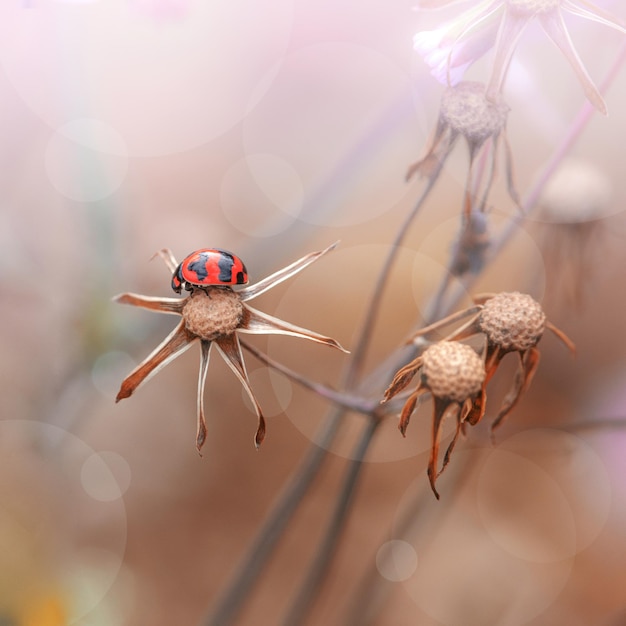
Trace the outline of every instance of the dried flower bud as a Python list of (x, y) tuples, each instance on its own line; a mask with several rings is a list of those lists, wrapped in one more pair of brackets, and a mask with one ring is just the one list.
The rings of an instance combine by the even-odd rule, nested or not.
[(187, 330), (203, 340), (213, 340), (221, 336), (232, 334), (239, 326), (243, 318), (243, 305), (238, 294), (230, 289), (210, 288), (206, 290), (196, 290), (185, 304), (182, 314)]
[(531, 296), (517, 292), (502, 292), (486, 300), (478, 318), (478, 326), (485, 334), (489, 343), (505, 351), (525, 351), (535, 346), (542, 336), (546, 325), (546, 317), (540, 305)]
[(443, 94), (440, 114), (442, 122), (449, 126), (452, 131), (463, 135), (473, 145), (480, 146), (490, 137), (496, 136), (504, 129), (509, 108), (500, 98), (496, 103), (486, 98), (484, 84), (476, 82), (462, 82), (455, 86), (448, 88)]
[(424, 384), (435, 397), (448, 399), (457, 402), (462, 402), (478, 393), (485, 378), (485, 368), (482, 360), (470, 346), (455, 342), (442, 341), (427, 348), (422, 355), (422, 377)]

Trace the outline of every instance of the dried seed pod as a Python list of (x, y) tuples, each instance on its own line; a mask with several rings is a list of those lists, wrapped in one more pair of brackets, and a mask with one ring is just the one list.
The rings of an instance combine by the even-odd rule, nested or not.
[[(540, 304), (529, 295), (516, 292), (497, 293), (475, 297), (475, 305), (421, 329), (412, 339), (422, 338), (432, 331), (470, 318), (444, 340), (430, 346), (418, 357), (399, 370), (385, 393), (383, 403), (401, 392), (419, 371), (420, 381), (416, 390), (408, 396), (401, 413), (399, 427), (403, 436), (421, 395), (430, 391), (434, 401), (433, 438), (428, 473), (433, 491), (438, 498), (435, 481), (446, 466), (459, 434), (467, 424), (475, 425), (483, 418), (486, 406), (486, 387), (504, 356), (510, 352), (517, 352), (520, 364), (512, 388), (506, 396), (491, 427), (495, 429), (517, 404), (521, 396), (530, 384), (539, 362), (539, 351), (536, 346), (547, 327), (574, 353), (575, 347), (568, 337), (548, 321)], [(446, 414), (452, 412), (452, 406), (456, 412), (457, 430), (446, 452), (441, 470), (436, 472), (441, 423)], [(477, 334), (484, 335), (486, 347), (480, 358), (473, 349), (459, 341)]]
[(195, 290), (187, 300), (182, 310), (182, 316), (185, 322), (186, 329), (198, 337), (205, 340), (213, 340), (220, 336), (232, 334), (240, 325), (244, 313), (243, 304), (238, 294), (232, 289), (215, 288), (199, 289)]
[(497, 137), (505, 128), (509, 108), (500, 97), (494, 101), (486, 98), (483, 83), (466, 81), (445, 90), (442, 98), (440, 112), (440, 123), (448, 126), (453, 133), (457, 133), (465, 137), (472, 151), (477, 150), (489, 137)]
[(531, 296), (517, 292), (502, 292), (486, 300), (478, 317), (477, 323), (480, 330), (486, 336), (488, 343), (499, 348), (504, 352), (515, 351), (525, 351), (535, 346), (542, 337), (546, 324), (546, 317), (540, 304), (534, 300)]
[[(385, 393), (384, 403), (405, 388), (417, 372), (421, 375), (417, 388), (409, 396), (404, 405), (400, 416), (399, 429), (404, 436), (411, 416), (415, 410), (419, 399), (425, 393), (430, 392), (433, 398), (433, 418), (431, 451), (427, 473), (434, 495), (439, 498), (435, 485), (436, 480), (448, 464), (453, 449), (466, 420), (476, 424), (484, 407), (484, 383), (486, 375), (483, 361), (470, 346), (456, 342), (442, 341), (429, 346), (419, 357), (397, 372), (391, 384)], [(445, 416), (454, 414), (457, 422), (455, 434), (446, 451), (441, 469), (437, 469), (442, 423)]]
[(422, 384), (430, 390), (433, 396), (457, 402), (462, 402), (479, 392), (485, 377), (485, 371), (483, 361), (470, 346), (456, 342), (439, 342), (427, 348), (422, 355)]
[[(505, 160), (508, 190), (511, 197), (519, 207), (519, 202), (513, 179), (512, 164), (506, 138), (506, 123), (509, 107), (505, 104), (500, 95), (487, 97), (483, 83), (466, 81), (447, 88), (442, 97), (438, 122), (429, 147), (424, 157), (410, 166), (406, 176), (407, 181), (416, 173), (434, 179), (439, 173), (444, 163), (460, 136), (465, 138), (469, 151), (470, 161), (466, 180), (463, 213), (466, 218), (475, 211), (480, 212), (484, 211), (494, 178), (500, 138), (504, 138), (505, 148)], [(489, 152), (488, 171), (484, 181), (474, 177), (474, 162), (479, 151), (490, 138), (492, 145), (488, 147)]]

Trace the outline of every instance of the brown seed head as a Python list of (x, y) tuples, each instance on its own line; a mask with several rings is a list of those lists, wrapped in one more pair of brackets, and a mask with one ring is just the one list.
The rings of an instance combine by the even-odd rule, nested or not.
[(490, 344), (495, 345), (506, 351), (525, 351), (535, 346), (540, 339), (545, 329), (546, 317), (540, 305), (529, 295), (516, 292), (504, 292), (498, 294), (486, 301), (478, 319), (478, 324), (482, 332), (484, 332)]
[(443, 121), (454, 131), (464, 135), (469, 142), (479, 146), (490, 137), (498, 135), (504, 128), (509, 108), (501, 99), (494, 103), (486, 98), (484, 85), (477, 82), (462, 82), (453, 87), (449, 87), (445, 92), (442, 99), (440, 115)]
[(187, 330), (202, 339), (213, 340), (220, 336), (232, 334), (239, 326), (243, 317), (243, 305), (238, 294), (230, 289), (216, 288), (208, 288), (207, 291), (196, 289), (188, 299), (183, 309), (182, 314)]
[(485, 378), (485, 368), (482, 360), (470, 346), (455, 342), (443, 341), (432, 345), (425, 350), (422, 355), (422, 381), (436, 398), (446, 398), (457, 402), (461, 402), (474, 395), (480, 390)]

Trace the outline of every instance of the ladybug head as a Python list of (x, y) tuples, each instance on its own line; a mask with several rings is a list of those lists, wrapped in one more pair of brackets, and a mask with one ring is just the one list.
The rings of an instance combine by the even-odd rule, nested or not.
[(182, 285), (183, 281), (181, 272), (182, 266), (181, 262), (176, 269), (173, 274), (171, 282), (171, 286), (174, 292), (180, 294), (182, 289)]

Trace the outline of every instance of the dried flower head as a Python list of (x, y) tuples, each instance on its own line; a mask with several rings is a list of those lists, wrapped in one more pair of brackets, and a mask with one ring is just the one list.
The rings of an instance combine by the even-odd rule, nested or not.
[[(625, 33), (623, 22), (586, 0), (482, 0), (436, 30), (418, 32), (414, 38), (414, 47), (423, 56), (437, 78), (450, 85), (458, 82), (467, 68), (487, 51), (495, 45), (494, 63), (487, 89), (488, 98), (494, 99), (501, 91), (510, 62), (518, 42), (525, 28), (532, 20), (537, 19), (546, 33), (571, 65), (589, 100), (600, 112), (606, 114), (606, 106), (603, 99), (584, 66), (571, 40), (562, 13), (567, 12), (605, 25)], [(420, 8), (442, 8), (455, 3), (448, 0), (428, 0), (420, 3)]]
[[(383, 402), (390, 400), (407, 386), (419, 371), (420, 379), (417, 388), (408, 397), (403, 407), (400, 417), (399, 428), (404, 437), (411, 416), (416, 408), (419, 398), (425, 393), (430, 393), (433, 398), (433, 421), (431, 450), (427, 474), (434, 494), (439, 498), (435, 485), (436, 479), (443, 471), (448, 463), (456, 441), (466, 421), (476, 423), (480, 416), (475, 414), (485, 404), (481, 397), (484, 392), (485, 369), (483, 361), (470, 346), (457, 342), (443, 341), (429, 346), (422, 354), (397, 372), (392, 382), (386, 391)], [(457, 421), (456, 432), (446, 451), (441, 469), (437, 472), (437, 466), (442, 424), (445, 415), (454, 414)]]
[(485, 334), (488, 344), (498, 346), (504, 352), (514, 351), (523, 352), (533, 348), (542, 337), (546, 324), (546, 317), (540, 305), (531, 296), (517, 292), (507, 292), (497, 294), (485, 301), (477, 319), (477, 324), (481, 332)]
[(541, 219), (546, 221), (567, 224), (597, 220), (604, 217), (611, 204), (612, 194), (612, 187), (610, 179), (603, 171), (590, 162), (580, 159), (568, 158), (563, 161), (558, 169), (550, 179), (542, 191), (539, 203), (541, 207)]
[[(522, 393), (528, 388), (539, 362), (539, 352), (536, 346), (547, 327), (574, 353), (575, 349), (570, 339), (548, 321), (540, 305), (531, 296), (517, 292), (505, 292), (475, 297), (475, 306), (454, 314), (422, 329), (411, 338), (412, 342), (436, 329), (470, 318), (444, 340), (431, 345), (419, 356), (398, 371), (386, 391), (382, 402), (386, 402), (405, 389), (419, 371), (420, 379), (416, 390), (409, 395), (401, 411), (399, 427), (403, 436), (420, 397), (428, 391), (433, 396), (434, 409), (431, 451), (428, 468), (428, 475), (433, 493), (439, 498), (435, 485), (436, 478), (442, 473), (449, 461), (460, 432), (464, 432), (465, 426), (477, 424), (485, 414), (486, 402), (486, 387), (504, 356), (510, 352), (516, 352), (520, 360), (520, 366), (512, 388), (505, 398), (491, 427), (492, 432), (516, 405)], [(437, 473), (437, 465), (442, 419), (454, 409), (457, 421), (456, 431), (446, 451), (441, 469)], [(482, 356), (459, 341), (480, 333), (485, 339), (485, 347)]]
[[(408, 181), (416, 172), (427, 177), (436, 176), (461, 135), (465, 138), (469, 151), (470, 160), (465, 188), (464, 205), (464, 213), (467, 217), (475, 210), (484, 211), (494, 178), (500, 140), (505, 142), (505, 161), (508, 189), (511, 198), (519, 205), (518, 197), (513, 180), (512, 163), (506, 137), (506, 122), (509, 108), (499, 97), (492, 101), (486, 97), (484, 85), (478, 82), (467, 81), (446, 89), (442, 97), (438, 122), (432, 139), (424, 157), (410, 166), (406, 176)], [(489, 171), (482, 192), (478, 188), (478, 182), (474, 176), (474, 165), (478, 151), (491, 139)]]
[[(450, 335), (447, 339), (458, 341), (477, 334), (484, 335), (486, 346), (484, 357), (486, 374), (483, 386), (482, 403), (486, 398), (485, 389), (504, 356), (511, 352), (517, 353), (520, 361), (518, 371), (512, 388), (503, 401), (498, 413), (491, 426), (492, 431), (497, 428), (518, 402), (523, 392), (529, 387), (539, 362), (540, 353), (536, 346), (542, 337), (546, 328), (552, 332), (575, 354), (575, 345), (566, 335), (547, 320), (541, 305), (528, 295), (517, 292), (503, 292), (496, 294), (487, 294), (476, 297), (474, 306), (450, 316), (419, 331), (412, 339), (425, 335), (435, 329), (469, 317), (468, 321)], [(479, 420), (484, 413), (484, 405), (476, 414)]]
[(449, 127), (452, 134), (459, 134), (464, 136), (470, 145), (470, 150), (474, 146), (479, 147), (490, 137), (497, 137), (505, 128), (509, 108), (502, 100), (492, 101), (486, 99), (484, 87), (480, 82), (462, 82), (454, 88), (449, 88), (444, 92), (441, 103), (440, 114), (441, 122)]
[[(258, 426), (255, 437), (255, 446), (259, 446), (265, 437), (265, 421), (260, 407), (250, 385), (237, 333), (292, 335), (334, 347), (346, 352), (335, 340), (268, 315), (250, 307), (247, 302), (301, 271), (335, 247), (335, 244), (323, 251), (312, 253), (256, 283), (236, 291), (231, 286), (189, 286), (190, 294), (185, 298), (157, 298), (128, 293), (115, 296), (114, 301), (160, 312), (180, 315), (182, 319), (170, 334), (122, 383), (116, 401), (129, 397), (139, 385), (149, 379), (198, 340), (201, 348), (201, 357), (197, 401), (197, 429), (196, 446), (200, 452), (205, 441), (207, 432), (204, 414), (203, 397), (211, 347), (215, 345), (221, 355), (240, 381), (252, 402), (258, 417)], [(160, 254), (172, 272), (176, 272), (178, 264), (169, 250), (162, 250)]]
[(606, 224), (601, 218), (607, 215), (612, 206), (612, 187), (609, 177), (592, 163), (584, 160), (571, 158), (565, 160), (546, 185), (539, 200), (540, 208), (538, 228), (544, 263), (558, 279), (558, 291), (560, 299), (568, 305), (580, 306), (583, 301), (584, 287), (592, 282), (593, 273), (601, 266), (602, 248), (607, 233)]

